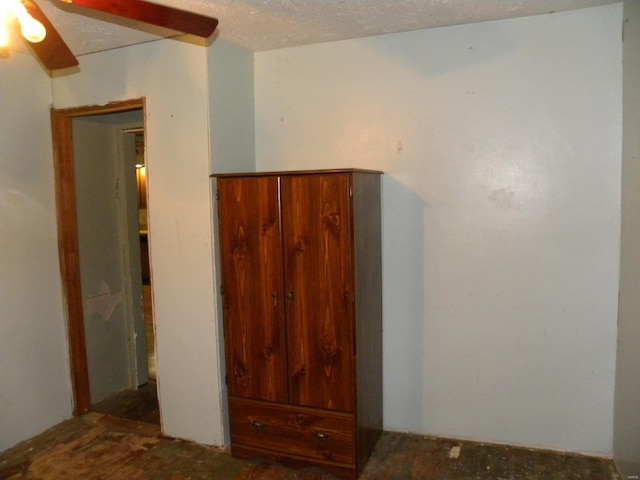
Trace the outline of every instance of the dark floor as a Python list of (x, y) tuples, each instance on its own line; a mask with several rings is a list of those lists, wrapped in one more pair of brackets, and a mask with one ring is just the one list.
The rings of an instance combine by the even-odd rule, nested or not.
[(135, 390), (126, 390), (105, 399), (93, 406), (95, 412), (111, 415), (117, 417), (148, 423), (160, 426), (160, 417), (156, 385), (155, 381), (151, 381)]
[[(159, 425), (119, 418), (111, 414), (93, 413), (66, 421), (40, 435), (0, 454), (0, 479), (9, 480), (30, 479), (135, 480), (336, 480), (333, 476), (314, 469), (291, 470), (276, 464), (258, 460), (250, 461), (236, 459), (220, 449), (162, 437)], [(520, 448), (499, 446), (405, 434), (385, 432), (359, 480), (490, 480), (619, 480), (611, 460)], [(140, 414), (141, 408), (131, 406), (137, 402), (126, 392), (128, 408), (116, 407), (116, 399), (109, 399), (108, 406), (134, 417)]]

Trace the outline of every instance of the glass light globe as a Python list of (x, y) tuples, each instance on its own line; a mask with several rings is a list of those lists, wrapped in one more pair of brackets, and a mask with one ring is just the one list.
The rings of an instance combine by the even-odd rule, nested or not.
[(46, 30), (42, 23), (34, 19), (30, 16), (25, 16), (20, 19), (21, 31), (22, 34), (26, 40), (32, 43), (38, 43), (42, 41), (46, 36)]

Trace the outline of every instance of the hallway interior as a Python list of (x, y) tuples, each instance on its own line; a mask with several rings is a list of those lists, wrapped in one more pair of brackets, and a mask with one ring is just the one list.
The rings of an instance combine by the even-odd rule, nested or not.
[(149, 377), (149, 381), (135, 389), (126, 390), (116, 393), (93, 405), (93, 411), (123, 419), (147, 423), (160, 426), (160, 414), (156, 383), (156, 368), (151, 291), (151, 285), (146, 279), (143, 284), (143, 298), (146, 336), (147, 340), (147, 350)]

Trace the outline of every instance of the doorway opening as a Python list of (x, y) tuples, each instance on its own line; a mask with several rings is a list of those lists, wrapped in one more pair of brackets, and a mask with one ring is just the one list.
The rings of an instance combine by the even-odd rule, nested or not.
[(155, 382), (156, 378), (155, 342), (153, 315), (151, 273), (150, 268), (148, 238), (148, 215), (146, 185), (146, 164), (145, 149), (144, 128), (134, 128), (123, 130), (123, 134), (134, 134), (135, 156), (136, 190), (137, 198), (140, 251), (143, 307), (143, 313), (145, 326), (146, 348), (149, 380)]
[[(146, 171), (135, 165), (146, 165), (144, 150), (144, 99), (95, 106), (51, 111), (52, 120), (60, 260), (67, 311), (75, 415), (81, 415), (91, 410), (150, 423), (160, 423), (159, 409), (155, 384), (155, 353), (153, 348), (152, 289), (148, 252), (146, 185)], [(151, 376), (149, 366), (152, 360)]]

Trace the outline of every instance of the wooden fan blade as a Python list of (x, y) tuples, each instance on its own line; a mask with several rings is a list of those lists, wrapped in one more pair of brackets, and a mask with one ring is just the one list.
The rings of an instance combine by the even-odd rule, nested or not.
[(217, 19), (199, 14), (141, 0), (61, 0), (72, 4), (107, 13), (134, 20), (206, 38), (214, 32), (218, 23)]
[(46, 30), (46, 36), (43, 41), (36, 43), (27, 42), (45, 67), (49, 70), (56, 70), (73, 67), (78, 65), (78, 61), (55, 28), (35, 2), (28, 0), (22, 0), (27, 10), (32, 17), (42, 23)]

